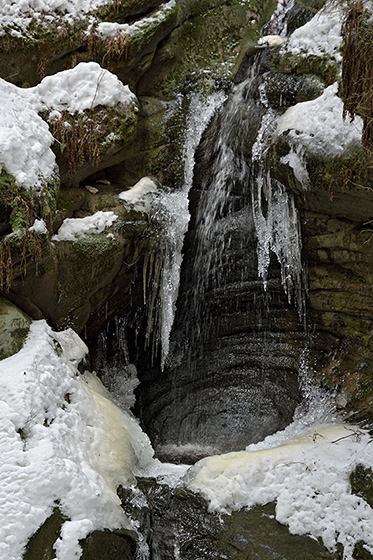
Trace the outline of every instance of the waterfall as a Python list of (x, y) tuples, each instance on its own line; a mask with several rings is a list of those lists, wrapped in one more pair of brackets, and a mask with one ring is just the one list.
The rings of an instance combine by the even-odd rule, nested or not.
[[(140, 374), (138, 411), (158, 453), (165, 458), (193, 458), (219, 451), (238, 448), (285, 427), (291, 420), (301, 397), (298, 381), (299, 355), (294, 345), (295, 341), (302, 343), (304, 335), (295, 305), (302, 304), (300, 231), (294, 202), (280, 183), (260, 177), (256, 156), (260, 137), (265, 150), (267, 136), (262, 134), (263, 120), (269, 115), (259, 90), (268, 67), (267, 49), (261, 48), (253, 58), (244, 80), (234, 86), (228, 98), (218, 97), (218, 103), (210, 103), (205, 120), (200, 117), (200, 109), (191, 113), (185, 151), (187, 155), (183, 193), (166, 194), (159, 199), (153, 211), (162, 214), (166, 205), (171, 220), (165, 228), (170, 234), (163, 252), (156, 311), (162, 347), (161, 363), (148, 359)], [(189, 199), (190, 218), (186, 235), (187, 220), (180, 220), (181, 208), (174, 200)], [(176, 208), (171, 215), (168, 208)], [(221, 434), (217, 444), (216, 433)], [(181, 253), (183, 239), (183, 260)]]

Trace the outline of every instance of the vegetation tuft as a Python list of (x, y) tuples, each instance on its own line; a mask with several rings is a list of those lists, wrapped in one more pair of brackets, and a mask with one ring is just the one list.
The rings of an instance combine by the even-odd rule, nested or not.
[(98, 22), (95, 22), (91, 28), (87, 43), (88, 50), (91, 56), (97, 57), (102, 54), (101, 66), (104, 66), (106, 61), (108, 62), (122, 60), (126, 60), (128, 55), (128, 51), (130, 44), (128, 35), (120, 31), (111, 37), (102, 38), (97, 31)]
[(15, 178), (2, 169), (0, 173), (0, 204), (10, 216), (9, 220), (12, 230), (12, 234), (4, 236), (0, 242), (0, 290), (8, 292), (13, 278), (13, 266), (14, 258), (18, 256), (20, 263), (20, 270), (25, 265), (26, 257), (37, 262), (41, 260), (43, 243), (46, 236), (30, 229), (36, 219), (44, 219), (48, 232), (47, 236), (50, 240), (52, 233), (52, 213), (54, 209), (50, 199), (51, 197), (47, 185), (42, 193), (26, 192), (19, 188), (16, 184)]
[(363, 2), (359, 1), (350, 7), (342, 27), (342, 35), (344, 40), (342, 70), (343, 99), (344, 103), (344, 118), (348, 113), (353, 121), (356, 114), (360, 115), (364, 120), (362, 144), (368, 150), (373, 149), (373, 29), (371, 13), (364, 8)]

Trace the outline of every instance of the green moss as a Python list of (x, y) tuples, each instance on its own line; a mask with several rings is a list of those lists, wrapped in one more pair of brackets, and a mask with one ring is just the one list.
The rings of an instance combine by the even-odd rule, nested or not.
[(312, 55), (310, 56), (304, 56), (287, 52), (284, 53), (283, 50), (278, 49), (274, 49), (271, 62), (271, 67), (272, 71), (288, 74), (294, 74), (298, 75), (309, 74), (318, 76), (327, 86), (330, 85), (339, 79), (339, 66), (337, 62), (332, 59), (328, 54), (320, 57)]
[[(241, 2), (234, 0), (217, 6), (213, 9), (204, 2), (193, 2), (190, 7), (191, 15), (181, 26), (173, 31), (167, 44), (161, 48), (150, 73), (146, 75), (147, 81), (146, 86), (149, 93), (151, 89), (166, 98), (172, 97), (175, 92), (185, 92), (192, 88), (197, 89), (203, 93), (209, 93), (214, 89), (216, 80), (223, 80), (231, 79), (233, 73), (237, 71), (240, 60), (249, 46), (257, 43), (260, 28), (266, 12), (274, 9), (275, 5), (272, 1), (251, 1)], [(169, 64), (165, 65), (163, 60), (168, 60)]]
[(373, 557), (364, 546), (364, 542), (363, 541), (359, 541), (356, 545), (353, 552), (353, 556), (352, 554), (354, 560), (372, 560), (373, 558)]
[(70, 188), (72, 189), (62, 189), (59, 193), (57, 200), (57, 210), (66, 210), (69, 215), (72, 215), (72, 212), (79, 206), (80, 206), (84, 197), (84, 194), (81, 189), (76, 189)]
[[(164, 13), (163, 17), (159, 17), (158, 19), (151, 19), (144, 25), (139, 26), (139, 31), (133, 35), (129, 37), (129, 52), (128, 54), (129, 58), (133, 58), (138, 51), (143, 49), (145, 44), (153, 37), (154, 33), (158, 32), (160, 26), (162, 26), (168, 22), (176, 19), (179, 9), (177, 4), (171, 9)], [(152, 15), (156, 15), (156, 11)]]

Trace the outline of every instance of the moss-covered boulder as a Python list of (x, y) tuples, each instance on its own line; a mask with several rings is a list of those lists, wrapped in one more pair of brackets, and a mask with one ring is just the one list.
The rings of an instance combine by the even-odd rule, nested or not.
[(60, 172), (61, 182), (64, 186), (75, 187), (87, 177), (109, 166), (113, 166), (124, 158), (123, 153), (136, 136), (138, 116), (137, 102), (133, 102), (127, 106), (119, 104), (113, 107), (98, 106), (94, 109), (88, 109), (71, 114), (67, 110), (57, 117), (46, 117), (49, 121), (51, 130), (56, 140), (55, 147), (55, 153)]
[(7, 299), (0, 297), (0, 360), (4, 359), (16, 353), (21, 349), (28, 334), (31, 321), (31, 318), (21, 311)]
[(261, 26), (276, 6), (271, 1), (253, 2), (251, 0), (226, 2), (217, 0), (205, 1), (195, 0), (191, 2), (180, 2), (179, 26), (173, 31), (167, 41), (160, 44), (150, 68), (143, 76), (138, 85), (137, 90), (139, 95), (156, 95), (160, 97), (172, 97), (176, 91), (187, 90), (191, 83), (204, 91), (210, 91), (214, 86), (215, 80), (226, 80), (231, 78), (238, 69), (244, 53), (250, 45), (256, 44)]
[[(94, 28), (99, 22), (108, 22), (122, 24), (129, 20), (140, 20), (149, 15), (149, 11), (153, 10), (162, 4), (161, 0), (124, 0), (120, 2), (109, 1), (93, 12), (85, 12), (83, 7), (70, 13), (68, 7), (65, 13), (57, 10), (50, 13), (29, 7), (29, 11), (23, 11), (22, 5), (13, 7), (14, 19), (14, 24), (8, 24), (0, 38), (0, 76), (5, 78), (20, 86), (32, 86), (36, 84), (46, 75), (51, 75), (71, 67), (81, 61), (92, 60), (92, 24)], [(127, 56), (129, 52), (111, 53), (104, 49), (98, 61), (102, 62), (102, 56), (106, 54), (105, 61), (108, 68), (111, 62), (117, 62), (120, 57), (128, 66), (133, 58)], [(161, 40), (165, 35), (164, 29), (157, 40)], [(23, 18), (24, 24), (19, 25)]]

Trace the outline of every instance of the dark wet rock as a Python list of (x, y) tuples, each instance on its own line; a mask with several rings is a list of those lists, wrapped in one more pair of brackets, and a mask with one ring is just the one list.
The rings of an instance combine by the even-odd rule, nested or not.
[(323, 93), (324, 88), (324, 84), (320, 79), (315, 76), (295, 76), (278, 73), (270, 73), (265, 81), (265, 92), (269, 105), (275, 108), (286, 107), (305, 101), (314, 99)]
[(373, 508), (373, 473), (372, 468), (367, 468), (362, 465), (358, 465), (355, 469), (350, 476), (351, 492), (361, 497)]
[(304, 25), (313, 18), (318, 11), (322, 8), (325, 3), (325, 0), (311, 0), (305, 4), (299, 2), (295, 2), (289, 12), (287, 20), (287, 35), (291, 35), (296, 29)]
[(57, 506), (50, 517), (48, 517), (44, 523), (32, 537), (28, 543), (22, 560), (53, 560), (56, 555), (55, 549), (52, 547), (60, 536), (60, 532), (63, 524), (67, 519), (67, 517), (63, 515)]
[(117, 530), (111, 531), (107, 530), (105, 531), (93, 531), (90, 535), (80, 542), (83, 550), (80, 560), (135, 560), (136, 556), (136, 550), (137, 536), (134, 531)]
[(371, 157), (358, 147), (350, 147), (341, 157), (329, 158), (308, 154), (306, 158), (310, 181), (309, 188), (304, 188), (295, 177), (290, 166), (280, 164), (279, 159), (290, 150), (285, 137), (280, 137), (273, 148), (271, 161), (272, 173), (294, 193), (302, 218), (303, 256), (308, 265), (308, 321), (313, 327), (323, 349), (316, 359), (316, 368), (323, 383), (340, 392), (345, 411), (353, 414), (354, 420), (362, 420), (369, 424), (373, 422), (372, 410), (373, 394), (371, 379), (373, 339), (371, 308), (373, 300), (372, 281), (373, 244), (370, 222), (373, 212), (373, 192), (371, 188)]

